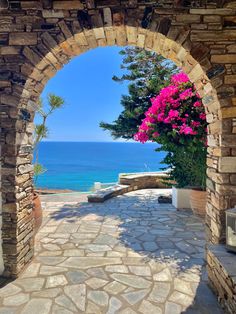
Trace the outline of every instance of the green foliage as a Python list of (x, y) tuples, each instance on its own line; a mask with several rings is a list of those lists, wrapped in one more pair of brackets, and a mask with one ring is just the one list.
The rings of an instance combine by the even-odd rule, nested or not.
[(55, 111), (61, 108), (62, 108), (65, 103), (64, 99), (59, 96), (50, 93), (47, 97), (47, 103), (45, 104), (42, 99), (42, 98), (39, 99), (38, 104), (38, 108), (37, 113), (40, 117), (42, 122), (41, 123), (36, 125), (35, 127), (34, 140), (34, 147), (36, 150), (36, 147), (41, 140), (48, 137), (49, 135), (49, 131), (46, 125), (47, 120), (50, 115)]
[(206, 131), (207, 123), (203, 105), (194, 85), (190, 82), (188, 77), (183, 72), (173, 76), (171, 80), (171, 85), (161, 90), (160, 94), (152, 99), (152, 105), (146, 113), (137, 133), (134, 138), (143, 143), (149, 140), (156, 142), (162, 146), (157, 150), (166, 151), (167, 154), (162, 163), (168, 166), (164, 169), (169, 171), (169, 181), (174, 181), (177, 187), (182, 188), (187, 186), (196, 187), (204, 190), (206, 179)]
[[(195, 147), (195, 149), (191, 149), (188, 147), (181, 146), (177, 146), (174, 150), (172, 147), (172, 151), (168, 151), (162, 163), (168, 166), (162, 168), (162, 170), (170, 170), (170, 176), (166, 179), (166, 183), (171, 186), (173, 181), (176, 182), (176, 187), (180, 188), (191, 187), (196, 187), (200, 189), (205, 190), (206, 186), (206, 147)], [(160, 148), (163, 150), (163, 147)]]
[(153, 52), (148, 51), (135, 47), (127, 47), (119, 53), (124, 56), (121, 67), (125, 72), (121, 77), (113, 76), (113, 80), (119, 83), (126, 81), (130, 82), (128, 86), (128, 95), (122, 95), (121, 104), (124, 108), (116, 120), (111, 123), (101, 122), (100, 127), (111, 132), (112, 138), (118, 138), (131, 139), (138, 129), (139, 124), (140, 125), (145, 113), (151, 104), (150, 99), (159, 93), (160, 90), (165, 86), (169, 84), (170, 76), (178, 70), (172, 62), (167, 60)]
[(46, 124), (49, 116), (59, 109), (62, 108), (65, 103), (64, 99), (54, 94), (48, 94), (47, 99), (47, 103), (45, 104), (42, 99), (42, 98), (39, 99), (38, 104), (38, 108), (37, 113), (41, 119), (41, 123), (36, 125), (35, 126), (34, 136), (34, 140), (33, 144), (35, 156), (34, 171), (35, 183), (37, 182), (38, 176), (46, 172), (46, 168), (45, 168), (39, 163), (38, 162), (38, 145), (41, 141), (49, 136), (49, 132), (48, 128)]
[(40, 175), (41, 175), (47, 171), (47, 169), (43, 167), (44, 166), (39, 163), (35, 163), (34, 166), (34, 180), (36, 185), (39, 174)]
[(51, 107), (50, 114), (55, 110), (61, 108), (64, 104), (65, 103), (64, 99), (59, 96), (55, 95), (51, 93), (49, 93), (47, 97), (48, 102), (50, 109)]
[(45, 126), (47, 125), (41, 124), (36, 124), (35, 127), (35, 134), (38, 138), (37, 142), (39, 142), (41, 139), (46, 138), (49, 136), (49, 131), (47, 127)]

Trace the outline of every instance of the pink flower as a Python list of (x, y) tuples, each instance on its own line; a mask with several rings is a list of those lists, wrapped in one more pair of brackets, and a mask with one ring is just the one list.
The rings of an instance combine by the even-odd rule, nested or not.
[(159, 122), (163, 122), (164, 118), (164, 113), (159, 113), (157, 117), (157, 119)]
[(153, 117), (149, 116), (147, 116), (147, 118), (145, 120), (146, 124), (148, 123), (152, 123), (151, 124), (155, 122), (155, 119)]
[(160, 134), (157, 132), (155, 132), (151, 135), (153, 135), (153, 137), (158, 137)]
[(198, 133), (195, 131), (193, 131), (193, 129), (185, 124), (183, 124), (180, 128), (180, 133), (182, 133), (188, 135), (195, 135)]
[(143, 143), (147, 142), (149, 138), (147, 134), (144, 132), (137, 132), (134, 136), (134, 140)]
[(167, 117), (165, 118), (164, 118), (163, 122), (167, 124), (170, 123), (170, 119), (171, 118)]
[(171, 109), (169, 112), (169, 118), (172, 119), (177, 118), (179, 116), (179, 112), (176, 110)]
[(190, 89), (187, 89), (180, 94), (179, 97), (181, 100), (185, 100), (193, 96), (192, 88), (188, 88)]
[(206, 120), (206, 114), (204, 113), (200, 113), (199, 117), (200, 117), (201, 120)]
[(193, 105), (195, 107), (201, 107), (201, 102), (200, 101), (196, 101)]
[[(134, 135), (134, 139), (140, 142), (144, 143), (149, 140), (154, 141), (162, 140), (162, 135), (165, 141), (167, 132), (171, 142), (171, 133), (174, 139), (185, 135), (192, 136), (197, 135), (196, 139), (200, 139), (201, 136), (205, 141), (206, 114), (202, 111), (203, 107), (200, 96), (186, 74), (181, 72), (172, 76), (170, 85), (164, 88), (160, 91), (159, 95), (151, 99), (151, 107), (146, 111), (145, 116), (139, 128), (138, 132)], [(162, 123), (168, 124), (162, 128)], [(159, 126), (158, 131), (160, 132), (155, 131), (157, 126)], [(175, 130), (173, 133), (168, 130)]]
[(192, 125), (193, 127), (197, 127), (200, 126), (200, 122), (196, 121), (192, 121)]
[(173, 99), (171, 103), (171, 107), (175, 109), (177, 109), (181, 104), (178, 99)]
[(177, 85), (184, 83), (189, 82), (189, 78), (188, 77), (184, 72), (179, 72), (181, 73), (176, 74), (171, 77), (171, 80), (172, 84)]

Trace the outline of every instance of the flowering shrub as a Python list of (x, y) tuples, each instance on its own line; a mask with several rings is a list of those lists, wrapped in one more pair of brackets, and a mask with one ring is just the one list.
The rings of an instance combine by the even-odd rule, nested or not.
[(151, 100), (152, 105), (145, 114), (145, 118), (139, 128), (139, 132), (135, 134), (134, 139), (143, 143), (149, 140), (156, 141), (162, 143), (163, 141), (163, 137), (176, 143), (183, 144), (187, 142), (206, 142), (206, 116), (204, 112), (204, 108), (199, 95), (196, 91), (194, 85), (189, 80), (188, 76), (183, 73), (179, 73), (172, 76), (171, 81), (172, 84), (164, 88), (160, 92), (160, 94)]
[[(194, 86), (190, 81), (188, 77), (185, 73), (179, 73), (172, 76), (170, 85), (164, 88), (160, 91), (159, 95), (152, 99), (150, 108), (147, 111), (138, 131), (134, 136), (134, 140), (144, 143), (150, 140), (161, 144), (160, 150), (164, 150), (168, 152), (167, 156), (163, 161), (170, 166), (174, 175), (178, 185), (199, 185), (204, 186), (205, 182), (206, 137), (206, 128), (207, 126), (206, 117), (201, 99)], [(179, 177), (178, 172), (181, 172), (181, 180)], [(183, 181), (183, 174), (185, 179)]]

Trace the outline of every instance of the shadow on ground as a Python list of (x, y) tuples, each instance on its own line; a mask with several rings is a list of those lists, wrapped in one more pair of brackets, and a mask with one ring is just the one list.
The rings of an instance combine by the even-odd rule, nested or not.
[[(194, 280), (195, 294), (193, 302), (183, 313), (190, 314), (209, 314), (214, 312), (214, 314), (223, 313), (216, 303), (216, 297), (212, 292), (208, 286), (204, 257), (205, 249), (205, 242), (204, 223), (200, 218), (193, 216), (191, 211), (177, 211), (169, 204), (158, 204), (156, 194), (150, 195), (146, 199), (145, 194), (136, 192), (136, 195), (130, 195), (120, 196), (118, 202), (111, 199), (102, 204), (81, 203), (76, 205), (66, 204), (57, 211), (50, 214), (50, 218), (56, 220), (62, 220), (68, 223), (75, 223), (77, 218), (84, 219), (88, 216), (96, 216), (96, 220), (109, 226), (109, 220), (116, 220), (119, 227), (119, 236), (114, 238), (114, 243), (118, 239), (119, 243), (137, 253), (142, 259), (143, 263), (155, 262), (167, 265), (172, 269), (172, 275), (176, 276), (190, 282)], [(196, 276), (200, 278), (200, 282), (196, 280)], [(110, 233), (109, 237), (110, 239), (114, 236)], [(176, 314), (173, 311), (167, 313)]]
[[(67, 204), (50, 214), (50, 218), (56, 220), (62, 220), (68, 223), (75, 223), (78, 218), (82, 219), (89, 215), (96, 215), (96, 221), (102, 222), (106, 222), (110, 219), (118, 221), (120, 231), (119, 238), (120, 243), (138, 253), (143, 257), (144, 261), (148, 261), (153, 260), (168, 263), (175, 264), (177, 269), (181, 271), (194, 267), (200, 268), (204, 264), (205, 238), (203, 221), (199, 218), (192, 215), (191, 211), (177, 211), (169, 204), (158, 204), (156, 197), (146, 200), (145, 198), (140, 201), (140, 196), (129, 196), (127, 202), (126, 197), (122, 197), (118, 207), (114, 200), (109, 200), (102, 204), (97, 204), (83, 203), (75, 205)], [(126, 206), (127, 210), (124, 209), (122, 198)]]

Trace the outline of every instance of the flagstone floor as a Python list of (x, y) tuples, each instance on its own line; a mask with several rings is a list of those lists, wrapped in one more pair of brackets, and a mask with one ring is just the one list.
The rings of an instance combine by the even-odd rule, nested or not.
[(74, 199), (70, 202), (55, 199), (44, 203), (45, 223), (36, 237), (36, 253), (33, 261), (19, 278), (0, 289), (0, 313), (8, 314), (13, 313), (34, 314), (106, 313), (132, 314), (136, 313), (151, 314), (162, 314), (195, 313), (214, 314), (223, 313), (219, 307), (216, 298), (208, 287), (204, 259), (204, 229), (203, 222), (188, 211), (177, 211), (169, 204), (158, 204), (157, 199), (160, 190), (148, 189), (129, 193), (107, 201), (101, 204), (91, 204), (86, 202), (76, 203)]

